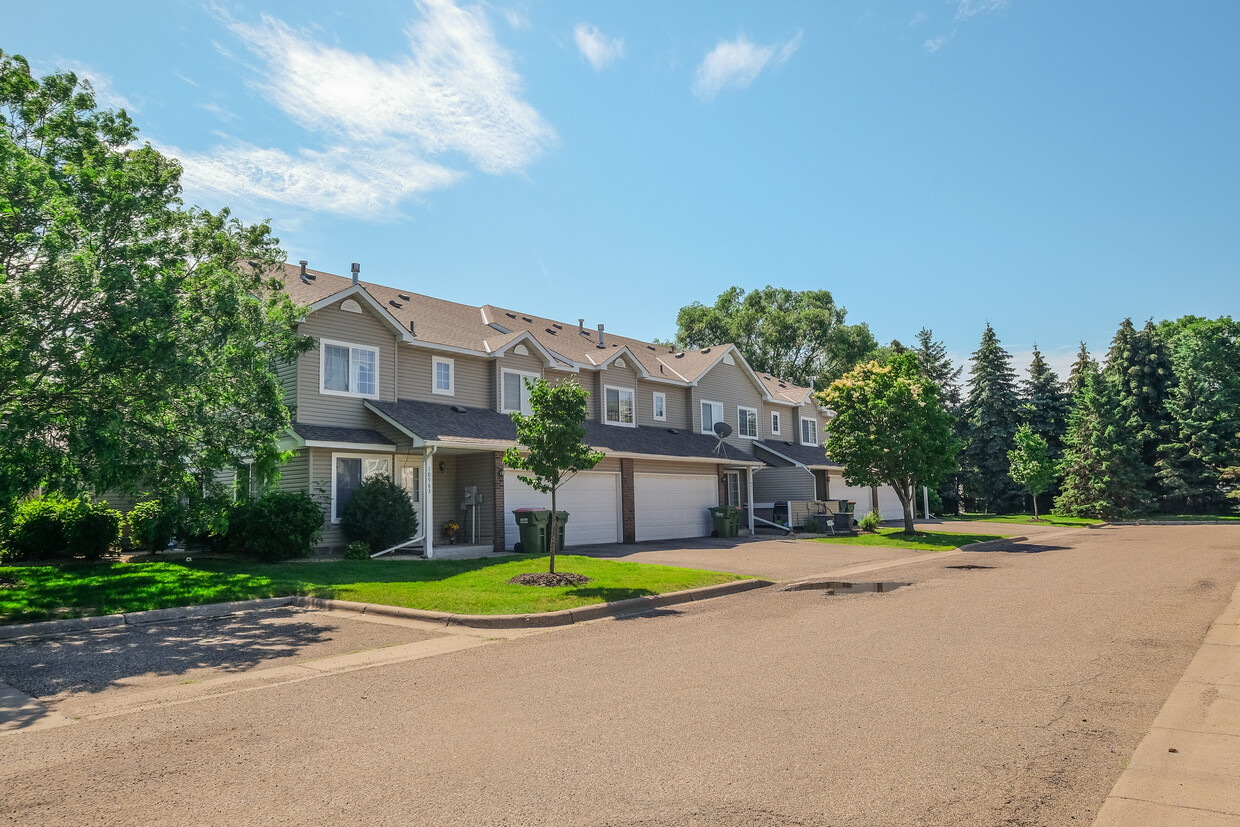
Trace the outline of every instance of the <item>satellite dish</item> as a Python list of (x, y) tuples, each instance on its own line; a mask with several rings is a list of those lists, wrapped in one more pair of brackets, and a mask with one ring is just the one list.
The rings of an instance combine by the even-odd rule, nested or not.
[(720, 421), (713, 424), (713, 432), (721, 439), (729, 437), (733, 431), (732, 427), (727, 422)]

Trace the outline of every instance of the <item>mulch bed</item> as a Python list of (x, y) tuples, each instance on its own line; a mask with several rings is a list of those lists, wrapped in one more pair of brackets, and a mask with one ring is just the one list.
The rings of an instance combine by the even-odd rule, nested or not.
[(540, 572), (536, 573), (526, 573), (515, 576), (507, 581), (510, 584), (519, 585), (549, 587), (570, 586), (583, 585), (591, 580), (587, 577), (579, 574), (569, 573), (559, 573)]

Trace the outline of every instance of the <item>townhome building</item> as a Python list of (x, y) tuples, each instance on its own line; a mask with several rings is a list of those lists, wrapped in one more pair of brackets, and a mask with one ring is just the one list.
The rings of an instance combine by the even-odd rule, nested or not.
[(498, 306), (459, 303), (360, 280), (356, 265), (350, 278), (311, 269), (304, 262), (279, 272), (292, 299), (309, 310), (299, 328), (315, 345), (294, 362), (280, 366), (280, 376), (295, 422), (281, 444), (293, 457), (282, 469), (280, 487), (307, 492), (322, 504), (326, 522), (323, 546), (341, 547), (340, 512), (354, 490), (371, 474), (389, 474), (407, 490), (419, 513), (419, 543), (429, 557), (446, 539), (441, 527), (449, 520), (459, 525), (457, 543), (510, 550), (517, 539), (514, 508), (549, 506), (549, 497), (522, 483), (502, 462), (503, 451), (516, 443), (510, 412), (530, 410), (526, 380), (575, 381), (589, 391), (585, 442), (607, 456), (595, 469), (574, 476), (558, 493), (559, 508), (570, 513), (565, 544), (619, 543), (705, 536), (712, 531), (707, 508), (724, 503), (741, 508), (749, 532), (768, 517), (776, 501), (850, 498), (893, 519), (901, 513), (894, 491), (848, 488), (823, 447), (828, 412), (818, 405), (811, 390), (753, 370), (730, 343), (688, 351), (614, 335), (602, 324), (570, 323)]

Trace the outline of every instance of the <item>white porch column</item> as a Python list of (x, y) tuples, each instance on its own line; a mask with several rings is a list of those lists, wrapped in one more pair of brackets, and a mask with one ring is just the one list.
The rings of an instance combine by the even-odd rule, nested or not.
[(429, 559), (433, 559), (434, 513), (433, 506), (433, 456), (435, 452), (435, 447), (424, 450), (422, 466), (423, 502), (423, 520), (424, 554)]
[(747, 491), (748, 513), (748, 528), (752, 537), (755, 530), (754, 511), (753, 484), (753, 466), (747, 466), (746, 471)]

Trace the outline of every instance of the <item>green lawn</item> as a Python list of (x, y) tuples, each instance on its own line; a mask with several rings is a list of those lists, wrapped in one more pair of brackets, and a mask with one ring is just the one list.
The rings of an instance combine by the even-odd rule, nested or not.
[(1057, 515), (1042, 515), (1035, 521), (1032, 515), (1003, 515), (970, 513), (956, 516), (943, 516), (944, 521), (992, 522), (996, 523), (1038, 525), (1047, 526), (1062, 526), (1066, 527), (1103, 524), (1103, 520)]
[(0, 623), (28, 622), (57, 617), (79, 617), (285, 595), (304, 595), (468, 614), (497, 614), (544, 612), (710, 585), (744, 578), (731, 574), (564, 555), (557, 556), (557, 570), (590, 576), (591, 582), (578, 587), (545, 588), (510, 585), (505, 581), (520, 573), (547, 571), (547, 557), (518, 555), (511, 558), (449, 561), (390, 561), (376, 560), (266, 564), (204, 558), (186, 562), (98, 563), (32, 567), (0, 567)]
[(907, 535), (899, 528), (879, 528), (877, 534), (862, 534), (857, 536), (813, 538), (813, 542), (868, 546), (877, 546), (903, 548), (917, 550), (951, 550), (970, 543), (1004, 539), (1005, 535), (973, 534), (963, 534), (940, 532), (915, 532)]

